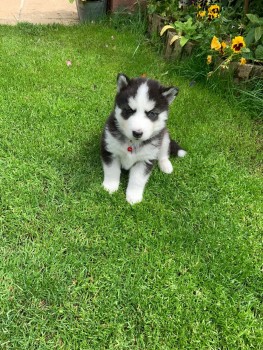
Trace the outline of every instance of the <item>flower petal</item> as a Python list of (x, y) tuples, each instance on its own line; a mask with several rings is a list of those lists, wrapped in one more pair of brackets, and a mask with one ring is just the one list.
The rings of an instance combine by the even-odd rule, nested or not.
[(217, 51), (221, 49), (221, 44), (216, 36), (214, 36), (211, 42), (211, 49), (217, 50)]

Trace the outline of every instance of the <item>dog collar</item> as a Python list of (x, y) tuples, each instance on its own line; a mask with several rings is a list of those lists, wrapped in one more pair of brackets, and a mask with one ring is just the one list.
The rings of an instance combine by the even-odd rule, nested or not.
[(138, 147), (138, 145), (134, 143), (130, 140), (130, 142), (128, 144), (127, 151), (130, 153), (136, 152), (136, 151)]

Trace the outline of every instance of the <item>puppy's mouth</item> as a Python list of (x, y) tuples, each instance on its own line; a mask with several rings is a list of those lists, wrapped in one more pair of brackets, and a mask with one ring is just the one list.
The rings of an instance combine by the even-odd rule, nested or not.
[(134, 137), (134, 135), (131, 139), (131, 141), (137, 144), (139, 144), (145, 141), (145, 137), (144, 136), (138, 137)]
[(142, 141), (142, 138), (140, 137), (133, 137), (133, 140), (136, 141)]

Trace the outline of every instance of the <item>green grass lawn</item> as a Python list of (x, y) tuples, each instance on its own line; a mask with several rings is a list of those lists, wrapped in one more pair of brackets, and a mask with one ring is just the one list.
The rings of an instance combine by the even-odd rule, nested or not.
[[(73, 27), (42, 27), (23, 24), (15, 27), (0, 27), (0, 221), (0, 345), (2, 349), (30, 350), (37, 349), (130, 349), (166, 350), (183, 349), (262, 349), (262, 189), (260, 141), (260, 124), (235, 106), (199, 84), (193, 86), (186, 80), (170, 73), (170, 67), (141, 36), (128, 30), (116, 30), (113, 25), (96, 25)], [(173, 175), (166, 175), (155, 169), (147, 185), (143, 202), (131, 207), (125, 200), (127, 176), (123, 175), (119, 191), (111, 196), (102, 189), (102, 171), (99, 152), (100, 135), (105, 121), (112, 108), (116, 85), (116, 76), (120, 71), (134, 77), (143, 73), (166, 84), (179, 86), (180, 92), (171, 109), (169, 128), (172, 134), (188, 152), (187, 158), (173, 160), (174, 170)], [(72, 65), (68, 68), (66, 60), (71, 60)]]

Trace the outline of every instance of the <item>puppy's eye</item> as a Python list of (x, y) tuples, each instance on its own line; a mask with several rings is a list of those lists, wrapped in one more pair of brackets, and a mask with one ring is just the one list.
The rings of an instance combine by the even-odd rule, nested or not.
[(153, 111), (148, 111), (150, 112), (146, 112), (148, 118), (153, 121), (157, 120), (158, 116), (158, 113)]
[(123, 109), (122, 115), (124, 119), (128, 119), (131, 115), (135, 113), (135, 110), (134, 110), (128, 106), (124, 108)]
[(128, 114), (132, 114), (136, 111), (132, 109), (133, 108), (127, 107), (123, 110)]

